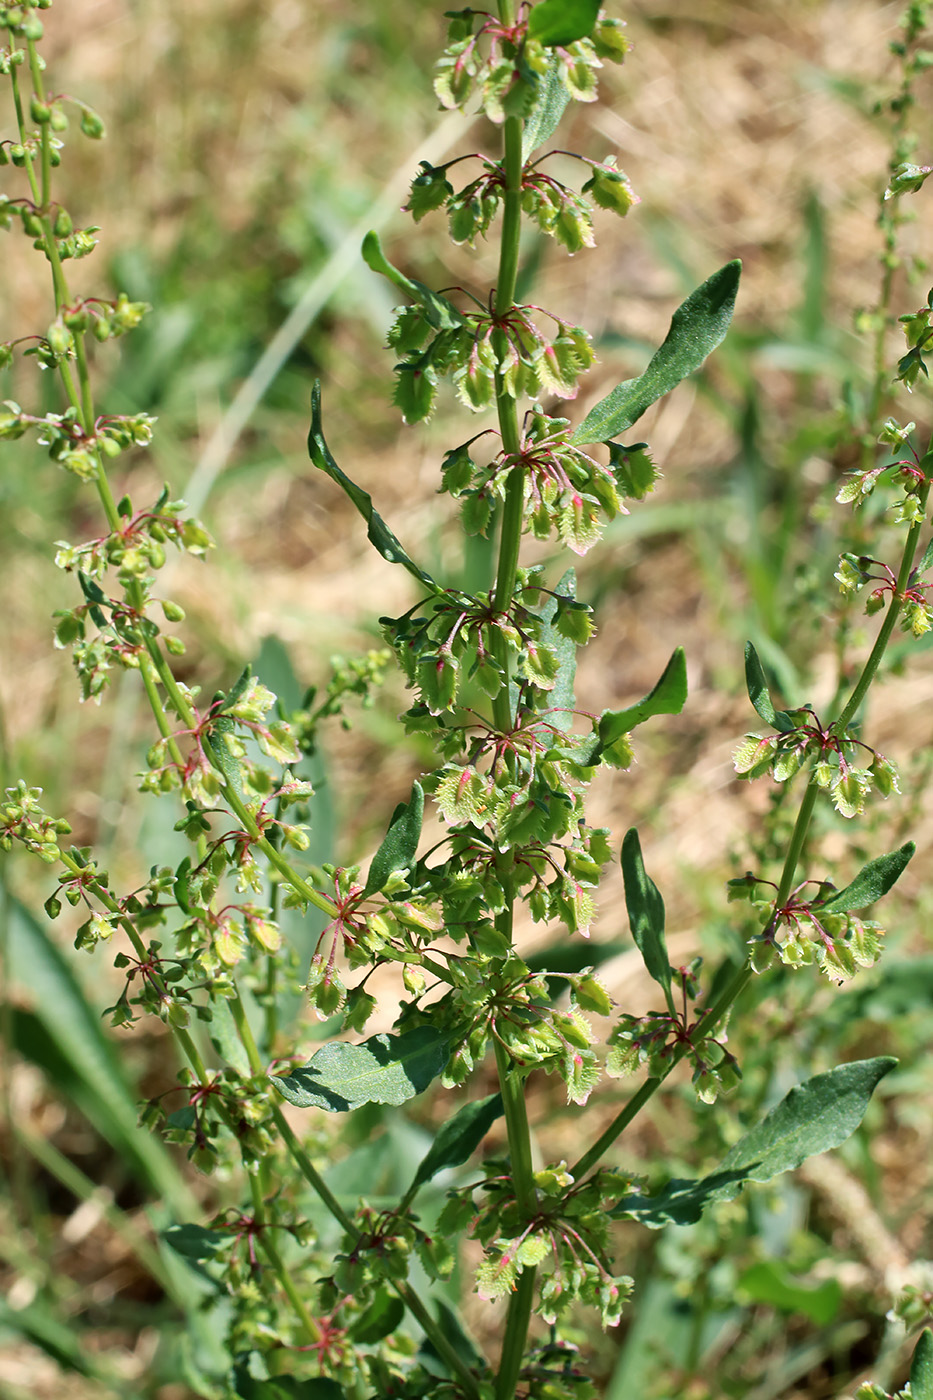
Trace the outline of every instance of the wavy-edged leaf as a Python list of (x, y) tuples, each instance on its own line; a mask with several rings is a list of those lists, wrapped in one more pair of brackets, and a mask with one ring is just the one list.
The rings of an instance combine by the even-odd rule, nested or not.
[(532, 110), (524, 124), (522, 149), (523, 161), (527, 161), (531, 154), (552, 136), (557, 127), (570, 100), (570, 94), (560, 75), (560, 65), (556, 56), (552, 55), (543, 79), (539, 84), (538, 93)]
[(738, 1141), (711, 1175), (695, 1181), (674, 1179), (655, 1197), (628, 1196), (610, 1212), (613, 1216), (632, 1217), (655, 1229), (669, 1223), (693, 1224), (707, 1207), (715, 1202), (732, 1200), (747, 1182), (764, 1182), (799, 1165), (809, 1157), (837, 1147), (853, 1133), (861, 1121), (877, 1084), (898, 1062), (890, 1056), (843, 1064), (792, 1088), (785, 1097), (760, 1123)]
[(421, 1162), (405, 1198), (409, 1202), (419, 1187), (446, 1168), (463, 1165), (476, 1149), (493, 1124), (504, 1112), (502, 1097), (497, 1093), (484, 1099), (467, 1103), (441, 1126), (430, 1149)]
[(896, 851), (876, 858), (866, 864), (851, 883), (825, 901), (813, 906), (821, 913), (839, 913), (862, 909), (881, 899), (894, 885), (915, 853), (916, 847), (913, 842), (907, 842)]
[(671, 973), (665, 938), (665, 912), (663, 900), (657, 887), (647, 874), (644, 865), (637, 830), (631, 827), (623, 839), (621, 858), (626, 903), (632, 934), (649, 974), (664, 990), (666, 998), (670, 999)]
[(338, 466), (329, 451), (322, 429), (320, 381), (315, 381), (312, 391), (312, 420), (308, 441), (309, 456), (316, 467), (323, 471), (340, 486), (366, 521), (368, 538), (380, 554), (390, 562), (401, 564), (417, 579), (435, 593), (439, 591), (435, 581), (411, 560), (397, 538), (374, 509), (371, 495), (355, 484)]
[(651, 405), (697, 369), (724, 338), (732, 318), (741, 270), (741, 261), (735, 260), (721, 268), (691, 294), (674, 314), (667, 336), (642, 375), (619, 385), (592, 409), (570, 439), (574, 444), (606, 441), (630, 428)]
[(789, 733), (796, 727), (788, 712), (777, 710), (773, 702), (760, 659), (754, 646), (749, 640), (745, 647), (745, 664), (746, 686), (750, 701), (761, 718), (773, 728), (783, 733)]
[(410, 869), (414, 864), (422, 829), (424, 808), (424, 794), (420, 783), (414, 782), (411, 797), (407, 804), (399, 804), (394, 813), (387, 832), (371, 862), (364, 890), (364, 898), (382, 890), (391, 875), (397, 870)]
[(528, 21), (528, 34), (547, 47), (566, 46), (589, 35), (592, 31), (599, 12), (600, 0), (543, 0), (531, 10)]
[(356, 1045), (338, 1041), (323, 1047), (304, 1065), (293, 1070), (286, 1076), (272, 1076), (272, 1081), (287, 1101), (298, 1107), (317, 1107), (329, 1112), (344, 1112), (367, 1103), (379, 1103), (397, 1106), (420, 1093), (439, 1075), (447, 1060), (449, 1049), (447, 1039), (431, 1026), (422, 1026), (395, 1036), (383, 1033)]
[(436, 329), (456, 329), (464, 324), (464, 317), (451, 302), (425, 285), (408, 277), (390, 263), (383, 252), (378, 235), (371, 231), (365, 235), (362, 246), (362, 256), (370, 269), (384, 276), (406, 293), (421, 307), (429, 324)]

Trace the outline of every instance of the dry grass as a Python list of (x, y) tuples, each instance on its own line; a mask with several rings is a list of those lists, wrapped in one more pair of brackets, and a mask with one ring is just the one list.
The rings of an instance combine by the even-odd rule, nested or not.
[[(786, 440), (829, 415), (839, 385), (812, 385), (802, 407), (799, 378), (782, 368), (773, 344), (790, 339), (803, 294), (803, 208), (814, 193), (824, 208), (828, 245), (824, 285), (827, 322), (845, 336), (856, 308), (873, 303), (878, 282), (876, 203), (886, 160), (886, 139), (865, 111), (890, 80), (887, 47), (903, 5), (864, 0), (787, 0), (779, 6), (728, 0), (641, 0), (626, 11), (635, 50), (621, 75), (607, 74), (604, 102), (578, 111), (564, 144), (601, 156), (614, 151), (644, 201), (622, 227), (603, 216), (598, 250), (571, 260), (548, 252), (541, 276), (548, 304), (604, 336), (657, 343), (685, 290), (680, 265), (697, 281), (733, 256), (745, 262), (737, 325), (771, 343), (747, 351), (771, 470), (786, 470)], [(97, 103), (112, 128), (107, 151), (82, 149), (68, 177), (78, 216), (103, 225), (101, 256), (81, 267), (79, 285), (91, 286), (118, 251), (147, 249), (157, 265), (188, 238), (194, 262), (173, 284), (182, 289), (214, 276), (218, 257), (244, 268), (269, 256), (284, 279), (304, 272), (287, 220), (315, 222), (335, 240), (437, 119), (426, 84), (410, 99), (382, 62), (387, 21), (379, 6), (273, 0), (263, 6), (229, 0), (58, 0), (48, 20), (48, 62), (60, 85)], [(638, 767), (595, 787), (593, 817), (617, 832), (639, 825), (652, 872), (668, 898), (672, 953), (679, 962), (696, 950), (709, 895), (746, 855), (764, 795), (734, 782), (729, 753), (749, 720), (741, 682), (741, 637), (722, 622), (730, 601), (712, 591), (691, 527), (644, 529), (635, 509), (582, 580), (600, 595), (600, 635), (581, 661), (577, 699), (584, 709), (627, 703), (650, 689), (675, 644), (687, 645), (691, 696), (685, 715), (638, 741)], [(206, 510), (225, 558), (179, 572), (176, 590), (194, 622), (193, 668), (208, 689), (271, 632), (288, 642), (300, 676), (319, 679), (322, 654), (370, 643), (373, 617), (409, 606), (408, 579), (369, 550), (355, 514), (304, 458), (305, 422), (294, 408), (262, 406)], [(39, 501), (12, 526), (26, 543), (3, 581), (0, 698), (10, 771), (45, 765), (83, 840), (96, 835), (107, 803), (121, 867), (134, 868), (140, 804), (106, 769), (114, 754), (109, 711), (73, 713), (74, 688), (63, 653), (50, 653), (46, 614), (63, 603), (68, 587), (41, 558), (42, 512)], [(467, 434), (446, 408), (428, 429), (402, 430), (386, 405), (390, 362), (377, 345), (385, 298), (365, 307), (343, 292), (314, 332), (293, 372), (325, 368), (328, 436), (338, 461), (367, 490), (414, 555), (447, 549), (449, 504), (435, 497), (439, 450)], [(686, 385), (639, 424), (666, 475), (654, 509), (682, 501), (689, 511), (720, 493), (736, 451), (734, 420)], [(331, 753), (346, 856), (361, 858), (416, 768), (411, 752), (382, 749), (383, 722), (334, 736)], [(178, 412), (167, 409), (168, 442), (151, 475), (182, 487), (230, 396), (231, 382), (204, 372), (197, 336), (185, 344), (176, 378), (191, 383)], [(871, 714), (872, 741), (902, 760), (932, 742), (927, 652), (904, 678), (887, 681)], [(3, 1396), (87, 1400), (97, 1392), (27, 1347), (0, 1347)], [(19, 239), (6, 240), (0, 335), (47, 323), (46, 294)], [(58, 1258), (90, 1288), (126, 1288), (106, 1231), (97, 1226)], [(401, 216), (387, 240), (389, 256), (429, 282), (446, 252), (439, 228), (415, 238)], [(911, 802), (920, 853), (904, 881), (907, 900), (923, 902), (933, 840), (933, 803), (924, 792)], [(636, 350), (608, 346), (573, 412), (580, 413), (641, 362)], [(154, 1339), (147, 1330), (101, 1339), (130, 1386), (144, 1379)], [(640, 961), (628, 953), (607, 966), (612, 992), (628, 1007), (642, 1010), (650, 991)], [(229, 370), (241, 377), (286, 308), (246, 306), (256, 334)], [(440, 35), (439, 6), (414, 4), (414, 52), (428, 60)], [(493, 274), (492, 252), (453, 251), (450, 277), (484, 284)], [(606, 883), (597, 938), (625, 936), (620, 881)], [(799, 465), (808, 482), (830, 480), (844, 465), (820, 444)], [(742, 607), (747, 586), (724, 551), (717, 586)], [(62, 508), (73, 539), (97, 532), (72, 494)], [(30, 1080), (29, 1114), (35, 1126), (52, 1111), (47, 1091)], [(714, 366), (711, 382), (736, 409), (741, 385)], [(913, 1169), (926, 1182), (929, 1133), (913, 1138)], [(814, 699), (832, 683), (827, 659), (813, 658)], [(924, 218), (906, 231), (908, 247), (924, 250)], [(894, 304), (907, 310), (923, 293), (898, 285)], [(903, 1225), (915, 1252), (926, 1238), (913, 1219)], [(73, 1216), (63, 1204), (55, 1229), (65, 1239)], [(737, 517), (729, 542), (741, 546), (746, 525)], [(828, 602), (820, 647), (832, 645)], [(163, 1388), (158, 1400), (183, 1400), (178, 1388)], [(307, 209), (329, 191), (334, 207)], [(905, 809), (890, 803), (889, 832)]]

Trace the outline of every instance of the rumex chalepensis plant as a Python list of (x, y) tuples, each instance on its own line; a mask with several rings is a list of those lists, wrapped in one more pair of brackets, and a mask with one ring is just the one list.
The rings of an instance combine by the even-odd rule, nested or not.
[[(842, 1142), (857, 1126), (891, 1058), (852, 1061), (797, 1085), (735, 1143), (712, 1174), (652, 1193), (612, 1162), (614, 1145), (678, 1065), (685, 1064), (702, 1106), (738, 1085), (742, 1071), (725, 1038), (728, 1014), (751, 979), (777, 960), (844, 980), (879, 957), (883, 931), (865, 912), (892, 887), (914, 852), (909, 844), (868, 861), (841, 890), (811, 865), (807, 838), (818, 802), (850, 819), (897, 787), (894, 766), (861, 737), (858, 721), (896, 626), (925, 631), (931, 456), (894, 417), (876, 432), (887, 458), (861, 467), (839, 494), (857, 505), (883, 490), (903, 539), (893, 562), (845, 552), (836, 577), (884, 615), (871, 651), (832, 712), (776, 704), (754, 647), (745, 653), (746, 688), (764, 730), (745, 737), (735, 755), (739, 774), (795, 784), (802, 797), (780, 867), (732, 880), (729, 897), (749, 902), (747, 956), (704, 981), (699, 964), (670, 966), (663, 903), (632, 828), (619, 846), (630, 929), (662, 1004), (640, 1017), (613, 1003), (586, 941), (601, 875), (612, 856), (611, 833), (587, 822), (586, 790), (598, 767), (629, 768), (635, 728), (686, 704), (685, 654), (678, 648), (651, 692), (628, 708), (583, 714), (574, 699), (576, 656), (596, 627), (571, 568), (522, 563), (525, 535), (583, 556), (611, 520), (652, 492), (660, 475), (645, 443), (625, 440), (646, 409), (697, 369), (728, 332), (741, 270), (729, 262), (687, 297), (644, 373), (618, 386), (575, 424), (571, 406), (595, 353), (587, 330), (541, 306), (516, 302), (523, 220), (575, 253), (594, 244), (594, 207), (625, 216), (638, 200), (615, 160), (582, 157), (579, 191), (549, 173), (552, 138), (570, 100), (593, 101), (600, 68), (627, 57), (625, 26), (589, 0), (550, 0), (453, 11), (434, 87), (444, 107), (479, 107), (490, 121), (488, 150), (414, 172), (408, 207), (416, 222), (444, 209), (453, 241), (498, 240), (496, 285), (431, 289), (391, 264), (371, 234), (362, 256), (404, 296), (388, 339), (396, 358), (395, 403), (409, 424), (427, 419), (446, 378), (466, 410), (486, 419), (438, 463), (439, 487), (457, 502), (464, 531), (495, 540), (495, 567), (484, 588), (471, 594), (418, 566), (328, 449), (318, 385), (313, 394), (309, 456), (353, 501), (378, 552), (414, 579), (416, 603), (380, 626), (412, 693), (403, 729), (430, 739), (437, 760), (398, 806), (368, 867), (315, 867), (306, 860), (315, 796), (305, 771), (321, 723), (381, 678), (383, 655), (341, 665), (326, 693), (289, 712), (251, 671), (208, 700), (176, 675), (183, 610), (158, 587), (170, 547), (207, 557), (212, 539), (169, 489), (141, 506), (112, 486), (122, 452), (150, 442), (151, 417), (99, 413), (93, 388), (93, 344), (132, 330), (149, 308), (126, 297), (74, 297), (65, 264), (94, 250), (94, 226), (79, 229), (53, 196), (53, 176), (74, 111), (87, 136), (104, 134), (94, 111), (52, 91), (39, 50), (50, 0), (0, 1), (1, 69), (10, 84), (17, 137), (0, 148), (21, 183), (2, 196), (0, 219), (29, 237), (50, 268), (55, 309), (48, 327), (4, 343), (2, 359), (31, 353), (59, 379), (61, 408), (41, 415), (8, 400), (0, 420), (3, 438), (35, 433), (54, 461), (97, 491), (107, 531), (84, 544), (59, 543), (56, 562), (78, 584), (74, 604), (56, 614), (56, 645), (71, 649), (83, 697), (101, 701), (114, 674), (137, 672), (157, 726), (141, 788), (176, 801), (190, 853), (123, 894), (89, 848), (78, 848), (26, 780), (6, 792), (0, 838), (59, 869), (46, 913), (79, 910), (78, 947), (110, 943), (126, 982), (109, 1015), (121, 1034), (150, 1014), (168, 1025), (182, 1064), (176, 1092), (145, 1104), (142, 1116), (224, 1184), (222, 1207), (205, 1221), (178, 1220), (163, 1237), (202, 1274), (225, 1330), (226, 1363), (200, 1366), (200, 1394), (249, 1397), (584, 1397), (597, 1393), (578, 1327), (590, 1309), (605, 1328), (618, 1324), (634, 1288), (613, 1242), (617, 1221), (690, 1224), (708, 1207)], [(458, 1102), (397, 1200), (348, 1200), (326, 1167), (322, 1116), (408, 1102), (438, 1079)], [(563, 1080), (569, 1102), (584, 1109), (604, 1075), (619, 1079), (646, 1065), (648, 1075), (605, 1129), (573, 1161), (537, 1159), (525, 1089), (538, 1070)], [(466, 1236), (483, 1250), (474, 1285), (481, 1298), (509, 1302), (497, 1346), (481, 1354), (436, 1281), (449, 1277)], [(367, 1036), (376, 970), (397, 970), (401, 1007), (393, 1032)], [(526, 959), (514, 943), (519, 906), (579, 956)], [(299, 982), (335, 1037), (306, 1059), (303, 1030), (282, 1011)], [(909, 348), (897, 371), (909, 389), (926, 368), (930, 305), (905, 320)], [(310, 968), (299, 968), (279, 925), (286, 909), (321, 919)], [(471, 1172), (431, 1222), (415, 1208), (422, 1187), (471, 1162)], [(443, 838), (428, 849), (422, 836), (426, 801), (443, 822)], [(478, 1093), (482, 1067), (494, 1061), (498, 1092)], [(474, 1160), (505, 1120), (500, 1155)], [(922, 173), (892, 186), (896, 198), (922, 185)], [(602, 1051), (590, 1016), (609, 1021)]]

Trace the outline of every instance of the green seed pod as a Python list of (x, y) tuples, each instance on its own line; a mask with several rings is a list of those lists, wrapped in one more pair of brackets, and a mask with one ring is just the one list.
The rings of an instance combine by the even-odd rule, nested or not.
[(21, 211), (21, 216), (24, 232), (29, 236), (41, 238), (44, 231), (40, 217), (34, 211), (24, 208)]
[(185, 654), (186, 648), (184, 643), (181, 638), (166, 635), (163, 639), (167, 651), (174, 656), (181, 656)]
[(57, 320), (50, 325), (47, 334), (47, 340), (50, 347), (57, 356), (66, 356), (73, 346), (73, 339), (71, 333), (65, 326), (61, 320)]
[(58, 133), (62, 133), (68, 129), (69, 123), (66, 113), (59, 106), (53, 106), (51, 110), (50, 123), (51, 130)]
[(170, 600), (164, 600), (161, 605), (163, 613), (167, 621), (174, 623), (180, 623), (184, 621), (186, 615), (184, 609), (176, 603)]
[(30, 16), (24, 20), (21, 26), (21, 31), (25, 38), (32, 42), (37, 42), (42, 39), (44, 31), (44, 27), (41, 20), (34, 16)]
[(158, 570), (165, 566), (166, 556), (165, 550), (159, 542), (151, 538), (146, 547), (146, 553), (152, 568)]
[(101, 139), (105, 133), (104, 123), (97, 113), (89, 108), (83, 108), (80, 125), (83, 133), (93, 139)]
[(73, 229), (73, 221), (65, 208), (59, 208), (54, 222), (53, 229), (56, 238), (66, 237), (72, 233)]
[(69, 330), (75, 333), (81, 333), (88, 329), (91, 319), (90, 314), (84, 306), (71, 309), (67, 309), (62, 312), (62, 320)]
[(25, 164), (26, 153), (25, 148), (21, 143), (12, 143), (9, 147), (9, 157), (13, 164), (18, 167), (23, 167)]
[(50, 122), (52, 114), (52, 109), (49, 104), (40, 100), (37, 96), (33, 95), (30, 105), (30, 112), (32, 120), (40, 125), (44, 125)]

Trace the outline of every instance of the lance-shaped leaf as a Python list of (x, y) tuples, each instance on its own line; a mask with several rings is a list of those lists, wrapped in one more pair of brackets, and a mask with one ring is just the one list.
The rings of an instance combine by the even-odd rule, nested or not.
[(436, 329), (454, 329), (464, 325), (464, 317), (451, 302), (425, 285), (408, 277), (392, 265), (384, 255), (378, 236), (375, 232), (369, 232), (363, 240), (362, 253), (364, 260), (372, 270), (388, 278), (391, 282), (409, 295), (422, 309), (429, 324)]
[(742, 264), (737, 260), (724, 266), (693, 292), (674, 314), (667, 336), (642, 375), (619, 385), (593, 408), (571, 437), (573, 444), (606, 441), (630, 428), (651, 405), (697, 369), (724, 338), (732, 318)]
[(435, 581), (411, 560), (396, 537), (374, 509), (371, 496), (348, 478), (337, 465), (330, 452), (323, 435), (321, 413), (321, 383), (316, 380), (312, 392), (312, 421), (308, 441), (309, 454), (313, 464), (333, 479), (342, 489), (366, 521), (368, 538), (380, 554), (390, 562), (402, 564), (413, 576), (435, 593), (439, 591)]
[(671, 972), (665, 937), (665, 913), (663, 900), (655, 884), (646, 873), (637, 832), (633, 827), (625, 835), (622, 846), (621, 859), (626, 902), (632, 934), (649, 974), (664, 990), (666, 999), (670, 1002)]
[(812, 906), (819, 913), (841, 913), (864, 908), (881, 899), (894, 885), (915, 853), (916, 848), (914, 842), (908, 842), (894, 852), (876, 858), (866, 864), (852, 882), (839, 892), (830, 895), (828, 899)]
[(749, 640), (745, 647), (745, 670), (747, 691), (752, 704), (759, 716), (774, 729), (784, 733), (792, 732), (796, 726), (787, 711), (778, 711), (773, 703), (760, 659), (753, 644)]
[(538, 94), (531, 112), (524, 124), (522, 138), (522, 157), (525, 162), (533, 152), (551, 137), (558, 125), (570, 98), (569, 90), (561, 80), (559, 61), (552, 54), (543, 80), (539, 83)]
[(928, 1327), (923, 1330), (918, 1340), (911, 1360), (909, 1376), (912, 1400), (933, 1400), (933, 1333)]
[(379, 1034), (358, 1045), (338, 1041), (323, 1047), (304, 1065), (293, 1070), (286, 1076), (272, 1076), (272, 1081), (286, 1099), (296, 1107), (317, 1107), (330, 1112), (343, 1112), (370, 1102), (397, 1106), (420, 1093), (440, 1074), (449, 1055), (448, 1041), (441, 1033), (429, 1026), (421, 1026), (397, 1036)]
[(601, 0), (544, 0), (532, 9), (528, 22), (528, 34), (546, 46), (551, 47), (558, 46), (563, 47), (590, 35), (598, 15)]
[(411, 798), (407, 804), (399, 804), (394, 813), (387, 832), (370, 865), (364, 892), (365, 897), (382, 890), (391, 874), (398, 870), (409, 869), (413, 866), (422, 829), (424, 806), (424, 794), (420, 783), (414, 782)]
[(420, 1186), (430, 1180), (443, 1169), (463, 1165), (477, 1148), (493, 1124), (504, 1112), (502, 1097), (498, 1093), (478, 1101), (469, 1102), (442, 1125), (431, 1147), (419, 1166), (404, 1199), (402, 1210), (410, 1203)]
[(597, 731), (602, 749), (606, 747), (651, 717), (662, 714), (679, 714), (683, 709), (688, 693), (684, 648), (678, 647), (673, 653), (660, 679), (648, 694), (642, 700), (620, 711), (606, 711), (600, 718)]
[(684, 649), (678, 647), (672, 655), (661, 677), (649, 694), (634, 704), (620, 711), (605, 711), (599, 719), (596, 732), (590, 744), (581, 750), (580, 761), (593, 766), (611, 746), (637, 726), (652, 717), (661, 714), (679, 714), (687, 699), (687, 679)]
[(877, 1084), (898, 1062), (891, 1056), (847, 1063), (794, 1087), (762, 1121), (735, 1144), (714, 1173), (697, 1181), (673, 1180), (655, 1197), (628, 1196), (613, 1209), (611, 1215), (635, 1218), (656, 1229), (668, 1223), (693, 1224), (711, 1203), (733, 1200), (747, 1182), (765, 1182), (786, 1171), (797, 1168), (805, 1159), (839, 1146), (857, 1129)]

